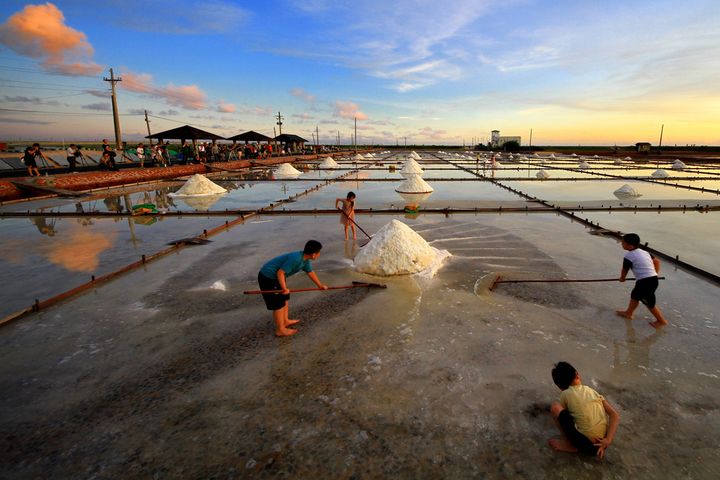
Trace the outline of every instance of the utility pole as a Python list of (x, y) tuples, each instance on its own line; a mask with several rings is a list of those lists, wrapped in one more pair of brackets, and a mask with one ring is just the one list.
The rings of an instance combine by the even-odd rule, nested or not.
[(532, 138), (533, 130), (531, 127), (530, 132), (529, 143), (530, 151), (532, 147)]
[(277, 119), (276, 125), (277, 124), (279, 127), (279, 134), (282, 135), (282, 126), (283, 122), (282, 121), (284, 118), (279, 111), (276, 117)]
[(356, 154), (357, 152), (357, 119), (355, 116), (354, 121), (355, 128), (354, 141), (354, 147)]
[(150, 122), (148, 118), (148, 113), (146, 109), (145, 112), (145, 120), (147, 127), (148, 135), (150, 146), (151, 148), (153, 145), (151, 136), (150, 123)]
[(664, 123), (663, 125), (662, 123), (661, 128), (659, 143), (659, 147), (658, 147), (661, 152), (662, 142), (663, 133), (664, 127)]
[(115, 87), (116, 83), (122, 80), (120, 77), (116, 78), (113, 73), (113, 69), (111, 67), (109, 70), (110, 74), (110, 78), (104, 77), (103, 80), (111, 83), (111, 96), (113, 113), (114, 125), (116, 150), (120, 151), (122, 146), (120, 126), (116, 95)]
[(316, 147), (319, 147), (319, 130), (317, 124), (316, 126), (316, 136), (315, 134), (316, 140)]

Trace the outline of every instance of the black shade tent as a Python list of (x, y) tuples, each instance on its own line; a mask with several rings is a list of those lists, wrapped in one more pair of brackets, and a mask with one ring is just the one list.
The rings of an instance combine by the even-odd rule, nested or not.
[(150, 139), (157, 139), (162, 140), (166, 139), (181, 140), (181, 142), (191, 139), (194, 145), (197, 140), (225, 140), (225, 138), (215, 134), (187, 125), (162, 132), (152, 134), (144, 137)]
[(299, 145), (301, 150), (304, 148), (304, 144), (308, 142), (308, 140), (293, 134), (280, 134), (274, 138), (275, 141), (286, 145), (290, 145), (295, 146)]
[(240, 141), (240, 142), (244, 141), (246, 144), (250, 142), (267, 142), (269, 143), (273, 141), (273, 138), (269, 137), (257, 132), (251, 130), (247, 132), (243, 133), (227, 138), (227, 140), (232, 140), (233, 142)]

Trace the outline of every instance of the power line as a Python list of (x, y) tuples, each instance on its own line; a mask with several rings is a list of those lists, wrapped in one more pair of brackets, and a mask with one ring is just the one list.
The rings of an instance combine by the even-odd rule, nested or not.
[[(55, 112), (51, 111), (31, 110), (13, 109), (0, 107), (0, 111), (14, 112), (21, 113), (43, 114), (64, 115), (80, 115), (107, 116), (111, 116), (113, 113), (104, 113), (82, 112)], [(144, 114), (136, 113), (128, 113), (119, 115), (123, 116), (141, 116)]]

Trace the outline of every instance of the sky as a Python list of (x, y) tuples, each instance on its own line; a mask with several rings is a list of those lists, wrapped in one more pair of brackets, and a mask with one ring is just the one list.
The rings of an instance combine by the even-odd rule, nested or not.
[(542, 145), (630, 145), (643, 140), (657, 145), (663, 126), (663, 145), (720, 145), (720, 7), (716, 0), (654, 1), (476, 0), (246, 0), (105, 0), (34, 3), (4, 0), (0, 6), (0, 140), (88, 140), (114, 138), (109, 73), (119, 76), (117, 99), (123, 139), (133, 143), (148, 135), (144, 112), (148, 112), (152, 133), (188, 124), (228, 137), (251, 129), (272, 137), (279, 132), (276, 115), (282, 113), (282, 133), (291, 133), (327, 144), (350, 144), (357, 120), (357, 144), (468, 145), (489, 140), (491, 130), (522, 138), (522, 144)]

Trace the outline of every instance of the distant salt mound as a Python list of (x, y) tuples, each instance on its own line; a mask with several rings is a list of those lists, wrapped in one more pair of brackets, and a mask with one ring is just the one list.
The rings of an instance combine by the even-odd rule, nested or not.
[(573, 157), (577, 157), (577, 154), (576, 153), (572, 153), (571, 156)]
[(536, 177), (540, 179), (546, 179), (550, 177), (549, 173), (546, 170), (542, 169), (536, 173)]
[[(615, 165), (620, 165), (624, 162), (622, 160), (618, 158), (619, 159), (615, 159), (614, 162)], [(627, 158), (629, 158), (628, 156)]]
[(327, 157), (319, 164), (320, 168), (325, 168), (329, 169), (332, 168), (336, 168), (339, 166), (337, 162), (331, 157)]
[(673, 170), (683, 170), (686, 168), (686, 164), (680, 160), (678, 159), (676, 159), (673, 164), (672, 167)]
[(215, 195), (228, 192), (227, 190), (211, 181), (201, 174), (196, 174), (189, 178), (185, 183), (178, 191), (169, 195), (176, 196), (200, 196)]
[(585, 161), (584, 161), (580, 163), (578, 167), (580, 169), (587, 169), (591, 168), (591, 165)]
[(400, 171), (403, 176), (418, 175), (424, 173), (423, 169), (420, 166), (413, 158), (407, 160)]
[(639, 192), (628, 184), (624, 184), (623, 186), (613, 192), (616, 197), (620, 198), (633, 198), (643, 196)]
[(411, 175), (395, 189), (396, 192), (401, 193), (423, 193), (432, 192), (435, 190), (418, 175)]
[(624, 158), (624, 160), (631, 161), (632, 159), (632, 158), (628, 156)]
[(360, 272), (374, 275), (385, 276), (415, 274), (428, 270), (432, 270), (430, 276), (437, 270), (444, 259), (451, 256), (449, 252), (432, 247), (418, 234), (405, 224), (397, 220), (392, 220), (377, 232), (366, 246), (361, 249), (354, 259), (355, 268)]
[(366, 159), (360, 154), (357, 154), (353, 156), (352, 159), (356, 161), (362, 161)]
[(280, 167), (276, 168), (273, 173), (275, 177), (279, 177), (279, 178), (299, 176), (301, 172), (293, 167), (290, 163), (283, 163)]
[(669, 177), (669, 173), (666, 170), (662, 169), (658, 169), (652, 173), (651, 176), (657, 178), (665, 178)]
[[(412, 151), (410, 155), (413, 158), (417, 160), (421, 159), (421, 156), (414, 151)], [(455, 155), (457, 155), (456, 153)]]

